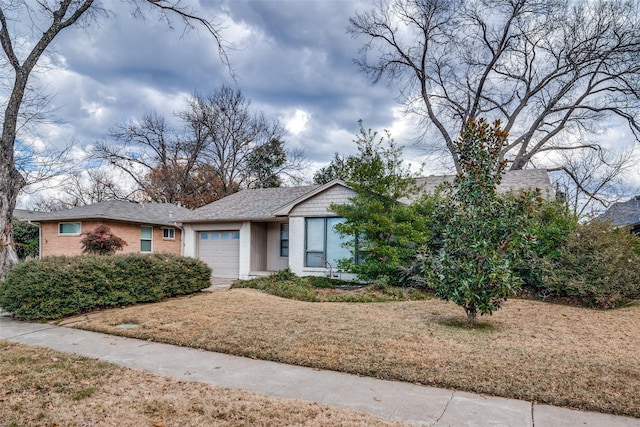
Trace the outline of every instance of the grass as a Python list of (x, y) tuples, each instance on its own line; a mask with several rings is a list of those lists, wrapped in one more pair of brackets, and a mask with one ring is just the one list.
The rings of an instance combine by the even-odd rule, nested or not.
[(291, 399), (271, 398), (262, 394), (229, 390), (197, 383), (178, 381), (135, 370), (123, 368), (103, 362), (44, 349), (19, 345), (0, 340), (0, 425), (5, 426), (63, 426), (179, 426), (267, 426), (274, 425), (297, 426), (301, 425), (312, 426), (340, 425), (349, 426), (397, 426), (402, 424), (390, 422), (365, 414)]
[[(224, 292), (205, 293), (142, 306), (112, 310), (92, 315), (81, 328), (257, 358), (377, 377), (528, 400), (568, 407), (640, 417), (640, 305), (608, 311), (601, 311), (526, 300), (513, 299), (491, 317), (480, 318), (479, 327), (472, 330), (464, 327), (464, 311), (456, 305), (438, 300), (403, 301), (376, 303), (309, 302), (281, 298), (252, 289), (234, 289)], [(125, 320), (140, 325), (133, 329), (117, 329)], [(338, 289), (329, 289), (337, 300)]]

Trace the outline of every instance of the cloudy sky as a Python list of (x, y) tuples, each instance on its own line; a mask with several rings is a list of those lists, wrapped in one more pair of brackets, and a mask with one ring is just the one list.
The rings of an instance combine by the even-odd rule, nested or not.
[[(348, 154), (354, 152), (353, 140), (358, 131), (358, 120), (363, 119), (365, 127), (378, 131), (389, 129), (397, 143), (405, 146), (405, 156), (413, 165), (426, 161), (425, 174), (450, 172), (441, 162), (426, 160), (415, 144), (414, 127), (403, 116), (395, 99), (396, 91), (382, 83), (374, 85), (352, 63), (364, 41), (350, 37), (346, 30), (350, 16), (371, 8), (375, 0), (186, 0), (184, 4), (191, 4), (198, 14), (221, 24), (221, 33), (226, 42), (229, 61), (237, 77), (233, 79), (218, 55), (217, 46), (211, 36), (203, 29), (186, 32), (179, 21), (173, 22), (173, 29), (153, 16), (135, 18), (130, 1), (101, 0), (112, 12), (86, 28), (71, 28), (60, 34), (43, 60), (36, 81), (51, 97), (49, 121), (38, 128), (37, 136), (28, 140), (36, 150), (74, 143), (74, 156), (80, 160), (95, 141), (106, 134), (110, 126), (140, 117), (144, 112), (155, 110), (168, 118), (183, 107), (185, 99), (195, 91), (205, 95), (223, 85), (237, 86), (256, 110), (281, 121), (288, 130), (286, 141), (290, 148), (302, 148), (310, 163), (309, 178), (315, 169), (330, 161), (334, 153)], [(33, 198), (33, 194), (25, 194), (18, 204), (24, 208)], [(611, 139), (629, 138), (626, 134)]]
[(199, 14), (221, 24), (230, 64), (237, 76), (234, 80), (219, 57), (216, 44), (210, 34), (201, 29), (184, 33), (181, 22), (175, 22), (172, 29), (154, 17), (136, 18), (127, 2), (109, 2), (113, 14), (86, 28), (74, 28), (60, 34), (37, 76), (38, 82), (52, 98), (49, 108), (55, 119), (40, 127), (35, 148), (75, 143), (76, 157), (80, 156), (114, 124), (139, 117), (144, 111), (155, 110), (168, 117), (181, 108), (186, 97), (195, 91), (206, 94), (223, 85), (237, 86), (255, 109), (281, 121), (288, 130), (286, 141), (291, 148), (301, 147), (310, 162), (310, 171), (327, 163), (336, 151), (345, 154), (352, 152), (360, 118), (366, 127), (379, 131), (389, 129), (398, 143), (409, 145), (410, 157), (417, 162), (418, 156), (412, 152), (410, 127), (403, 118), (394, 99), (395, 92), (384, 84), (374, 85), (353, 65), (362, 41), (353, 39), (346, 31), (349, 17), (371, 7), (372, 1), (338, 0), (238, 0), (216, 1), (191, 2)]

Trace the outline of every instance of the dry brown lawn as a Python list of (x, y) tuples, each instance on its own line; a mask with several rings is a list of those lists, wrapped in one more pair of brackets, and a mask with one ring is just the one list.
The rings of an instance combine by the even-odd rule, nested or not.
[(402, 425), (357, 412), (339, 409), (297, 400), (272, 398), (257, 393), (234, 391), (196, 383), (177, 381), (143, 372), (119, 367), (103, 362), (57, 352), (0, 341), (0, 426), (140, 426), (160, 427), (177, 426), (323, 426), (332, 425), (355, 426), (398, 426)]
[[(609, 311), (600, 311), (525, 300), (509, 300), (503, 308), (490, 317), (482, 319), (479, 328), (470, 330), (463, 326), (463, 310), (453, 304), (436, 300), (380, 303), (311, 303), (284, 299), (249, 289), (233, 289), (228, 291), (200, 294), (159, 303), (112, 310), (92, 315), (82, 328), (239, 355), (378, 377), (529, 400), (557, 405), (640, 417), (640, 305)], [(124, 323), (139, 324), (135, 329), (120, 329), (115, 326)]]

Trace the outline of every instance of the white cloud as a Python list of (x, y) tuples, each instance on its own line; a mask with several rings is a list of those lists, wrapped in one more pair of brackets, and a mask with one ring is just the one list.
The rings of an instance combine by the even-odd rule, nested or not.
[(301, 109), (297, 109), (292, 113), (286, 115), (281, 119), (284, 123), (286, 129), (292, 134), (297, 136), (304, 132), (307, 128), (307, 124), (313, 115)]

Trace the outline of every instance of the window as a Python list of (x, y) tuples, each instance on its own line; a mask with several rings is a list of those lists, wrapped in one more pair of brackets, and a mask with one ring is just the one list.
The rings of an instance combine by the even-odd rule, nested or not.
[(175, 239), (175, 228), (169, 227), (165, 227), (167, 228), (163, 228), (163, 238), (166, 239)]
[(349, 258), (352, 256), (349, 248), (343, 245), (351, 240), (348, 236), (342, 237), (335, 229), (335, 225), (344, 222), (344, 218), (308, 218), (305, 220), (306, 232), (306, 239), (305, 262), (305, 267), (325, 267), (336, 268), (339, 260)]
[(79, 235), (81, 232), (81, 223), (79, 222), (71, 222), (67, 223), (59, 223), (59, 234), (62, 235)]
[(141, 226), (141, 230), (140, 251), (143, 252), (152, 252), (152, 243), (153, 227), (149, 226)]
[(284, 223), (280, 225), (280, 257), (289, 257), (289, 224)]

